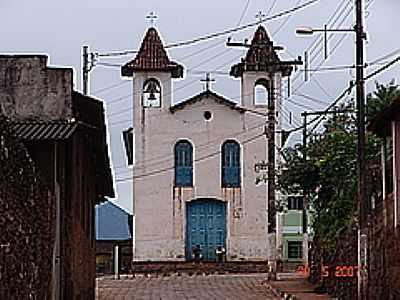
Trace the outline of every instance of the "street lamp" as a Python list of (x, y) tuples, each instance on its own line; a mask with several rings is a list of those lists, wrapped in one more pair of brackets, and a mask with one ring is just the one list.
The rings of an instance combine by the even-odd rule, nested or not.
[(311, 35), (315, 32), (355, 32), (355, 29), (345, 29), (347, 28), (339, 29), (327, 29), (326, 25), (325, 24), (325, 28), (320, 29), (322, 28), (303, 27), (298, 27), (300, 28), (296, 29), (296, 33), (299, 35)]
[(329, 58), (328, 57), (328, 38), (327, 36), (328, 32), (340, 32), (345, 33), (352, 32), (356, 32), (356, 28), (350, 29), (342, 28), (334, 29), (328, 29), (326, 24), (323, 28), (313, 28), (308, 26), (300, 27), (296, 29), (296, 34), (299, 35), (305, 35), (309, 36), (312, 35), (317, 32), (323, 32), (324, 34), (324, 39), (325, 59)]

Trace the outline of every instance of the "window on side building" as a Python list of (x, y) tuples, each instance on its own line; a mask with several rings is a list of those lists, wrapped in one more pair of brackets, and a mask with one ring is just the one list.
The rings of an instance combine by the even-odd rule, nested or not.
[(222, 147), (222, 187), (240, 187), (241, 181), (240, 157), (240, 145), (235, 141), (229, 140), (224, 143)]
[(302, 257), (302, 242), (300, 241), (288, 241), (288, 258), (291, 259), (301, 259)]
[(186, 141), (180, 141), (176, 143), (175, 148), (175, 187), (189, 187), (193, 186), (193, 147), (190, 142), (185, 140)]
[(303, 197), (301, 196), (289, 196), (288, 199), (288, 209), (291, 210), (303, 210)]

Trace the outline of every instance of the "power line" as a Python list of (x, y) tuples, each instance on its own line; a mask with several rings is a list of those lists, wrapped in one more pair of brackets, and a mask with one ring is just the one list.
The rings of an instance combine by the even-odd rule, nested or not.
[[(173, 92), (175, 92), (193, 84), (199, 80), (195, 79), (175, 89)], [(129, 110), (125, 109), (109, 114), (108, 117), (109, 117), (122, 114), (123, 113), (129, 112)], [(214, 71), (219, 69), (224, 66), (239, 58), (241, 55), (237, 56), (234, 57), (234, 58), (220, 66), (214, 69)], [(130, 97), (134, 95), (134, 92), (127, 96)], [(172, 95), (172, 91), (167, 95)], [(209, 61), (203, 61), (203, 64), (207, 62)], [(117, 100), (122, 100), (123, 97), (122, 97)], [(132, 109), (133, 108), (132, 106), (128, 109)], [(213, 57), (209, 59), (210, 60), (214, 59), (213, 58)], [(141, 91), (136, 92), (139, 94), (140, 92)], [(229, 50), (228, 48), (227, 50)]]
[(277, 0), (274, 0), (268, 11), (266, 15), (267, 15), (267, 16), (271, 14), (274, 9), (277, 2)]
[(106, 91), (120, 86), (130, 82), (131, 81), (119, 81), (119, 82), (114, 84), (97, 90), (92, 93), (94, 94), (98, 94)]
[[(130, 177), (126, 178), (117, 179), (116, 181), (117, 183), (127, 181), (134, 179), (137, 179), (151, 176), (167, 172), (174, 169), (174, 167), (168, 167), (161, 169), (150, 172), (140, 175)], [(194, 160), (194, 162), (197, 162), (205, 160), (213, 157), (220, 154), (222, 150), (219, 150), (214, 152)], [(242, 142), (242, 145), (249, 143), (261, 137), (265, 136), (264, 132), (261, 134), (257, 135), (246, 140)]]
[[(281, 31), (282, 29), (287, 23), (291, 17), (293, 15), (288, 15), (282, 22), (280, 26), (272, 33), (272, 36), (274, 36), (278, 33), (279, 33), (280, 29)], [(298, 0), (296, 4), (297, 7), (301, 2), (303, 0)]]
[[(211, 39), (217, 38), (217, 37), (226, 35), (259, 25), (261, 20), (262, 23), (270, 21), (293, 13), (297, 11), (301, 10), (319, 1), (320, 0), (310, 0), (303, 4), (283, 11), (272, 16), (263, 18), (259, 21), (240, 26), (230, 29), (210, 34), (189, 40), (175, 43), (165, 46), (166, 49), (176, 48), (178, 47), (187, 46), (201, 42)], [(103, 53), (96, 54), (100, 57), (122, 56), (125, 55), (134, 54), (138, 52), (137, 50), (127, 50), (125, 51)]]
[[(196, 151), (200, 151), (204, 149), (206, 149), (217, 143), (220, 144), (221, 140), (225, 140), (229, 139), (236, 138), (244, 134), (251, 132), (251, 131), (264, 128), (265, 124), (265, 122), (259, 123), (258, 121), (255, 125), (244, 130), (239, 131), (239, 132), (218, 136), (211, 140), (206, 142), (207, 143), (200, 144), (196, 146)], [(162, 162), (166, 162), (173, 158), (173, 154), (171, 154), (167, 156), (163, 155), (150, 158), (152, 159), (143, 160), (140, 164), (136, 164), (135, 167), (138, 168), (143, 168), (145, 162), (146, 162), (146, 166), (149, 166), (162, 163)]]
[(250, 3), (250, 0), (247, 0), (247, 2), (245, 6), (238, 22), (236, 26), (240, 26), (242, 21), (246, 14)]
[(400, 61), (400, 56), (397, 57), (382, 67), (375, 71), (370, 74), (367, 75), (364, 80), (366, 81), (372, 78), (389, 68), (396, 63)]
[[(400, 56), (399, 56), (394, 59), (382, 67), (368, 75), (364, 78), (365, 81), (369, 80), (378, 75), (392, 66), (398, 62), (400, 62)], [(349, 87), (342, 92), (335, 100), (335, 101), (328, 106), (324, 111), (328, 111), (329, 110), (334, 106), (343, 98), (349, 93), (351, 92), (355, 85), (354, 82), (351, 82)], [(320, 115), (307, 123), (307, 125), (310, 125), (322, 117)], [(303, 128), (303, 126), (299, 127), (292, 130), (289, 132), (294, 132), (299, 130)], [(315, 129), (319, 124), (318, 122), (313, 128), (311, 131), (315, 130)]]

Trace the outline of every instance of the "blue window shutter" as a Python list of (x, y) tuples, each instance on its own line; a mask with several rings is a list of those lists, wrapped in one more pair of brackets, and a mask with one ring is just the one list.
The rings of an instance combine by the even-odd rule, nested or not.
[(222, 185), (225, 187), (240, 187), (241, 172), (240, 167), (240, 147), (238, 143), (234, 141), (229, 141), (224, 143), (222, 151)]
[(175, 149), (175, 186), (193, 186), (193, 148), (191, 144), (187, 141), (181, 141), (176, 144)]

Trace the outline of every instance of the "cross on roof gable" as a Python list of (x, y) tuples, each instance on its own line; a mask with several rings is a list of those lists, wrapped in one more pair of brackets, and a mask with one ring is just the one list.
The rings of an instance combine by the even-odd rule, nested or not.
[(143, 71), (152, 71), (171, 72), (174, 78), (178, 78), (183, 76), (183, 66), (180, 65), (170, 60), (159, 35), (157, 31), (154, 27), (148, 29), (143, 40), (139, 51), (134, 59), (123, 66), (121, 69), (122, 76), (132, 76), (134, 72)]

